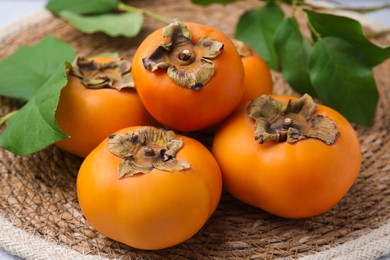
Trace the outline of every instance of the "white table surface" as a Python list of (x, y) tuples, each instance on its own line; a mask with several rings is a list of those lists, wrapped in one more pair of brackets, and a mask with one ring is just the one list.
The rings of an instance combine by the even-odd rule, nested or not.
[[(47, 1), (45, 0), (0, 0), (0, 28), (5, 26), (23, 17), (31, 14), (42, 9)], [(20, 258), (10, 255), (6, 252), (0, 247), (0, 260), (15, 260)]]
[[(0, 0), (0, 28), (5, 26), (19, 19), (32, 14), (44, 8), (46, 0)], [(365, 15), (380, 24), (385, 28), (390, 28), (390, 9), (370, 13), (370, 14)], [(358, 6), (377, 5), (381, 3), (389, 3), (390, 0), (373, 0), (369, 1), (365, 0), (344, 0), (339, 2), (341, 2), (350, 4), (352, 6)], [(14, 260), (19, 258), (10, 255), (1, 248), (0, 249), (0, 260)], [(390, 260), (390, 256), (386, 256), (381, 258), (381, 260)]]

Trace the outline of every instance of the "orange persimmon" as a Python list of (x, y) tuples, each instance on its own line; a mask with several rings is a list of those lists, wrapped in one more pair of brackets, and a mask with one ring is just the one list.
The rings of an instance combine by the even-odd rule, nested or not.
[(359, 172), (361, 161), (361, 155), (359, 141), (353, 128), (343, 116), (331, 108), (321, 105), (316, 106), (310, 97), (306, 95), (300, 99), (284, 96), (277, 96), (273, 97), (262, 96), (249, 104), (247, 111), (242, 110), (236, 112), (224, 122), (217, 132), (213, 144), (213, 153), (219, 163), (223, 175), (224, 187), (235, 197), (248, 204), (265, 210), (273, 214), (290, 218), (299, 218), (312, 216), (320, 214), (332, 208), (346, 193), (354, 182)]
[(195, 23), (184, 23), (175, 19), (171, 24), (150, 34), (141, 44), (135, 54), (133, 61), (133, 76), (136, 87), (142, 101), (146, 108), (155, 119), (165, 126), (182, 131), (194, 131), (214, 125), (227, 117), (239, 104), (243, 95), (244, 69), (240, 58), (231, 40), (224, 34), (218, 30), (209, 26)]
[(78, 64), (74, 65), (73, 72), (68, 72), (68, 83), (61, 91), (59, 102), (55, 115), (57, 121), (60, 127), (69, 138), (56, 143), (58, 147), (73, 154), (83, 157), (85, 157), (104, 139), (111, 133), (128, 126), (153, 124), (153, 119), (144, 107), (135, 89), (126, 87), (132, 84), (130, 81), (130, 64), (121, 59), (107, 56), (97, 56), (90, 59), (78, 58)]
[(272, 94), (273, 88), (273, 82), (271, 72), (267, 64), (261, 57), (252, 47), (247, 44), (236, 39), (232, 39), (233, 42), (241, 58), (244, 68), (245, 75), (244, 80), (244, 94), (241, 100), (240, 106), (262, 95), (267, 94)]
[(149, 127), (130, 127), (119, 131), (105, 139), (102, 143), (87, 156), (80, 168), (77, 179), (77, 193), (80, 206), (88, 221), (97, 231), (110, 238), (136, 248), (149, 250), (165, 248), (176, 245), (188, 239), (198, 232), (214, 212), (219, 202), (222, 188), (222, 180), (219, 166), (209, 150), (196, 140), (188, 137), (177, 135), (170, 131)]

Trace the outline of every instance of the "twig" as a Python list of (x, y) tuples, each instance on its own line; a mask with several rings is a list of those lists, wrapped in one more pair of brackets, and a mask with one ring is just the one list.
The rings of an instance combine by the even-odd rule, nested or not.
[(0, 118), (0, 126), (2, 125), (7, 121), (14, 115), (18, 112), (18, 110), (14, 110), (16, 111), (13, 111), (1, 117)]
[(169, 24), (170, 21), (171, 20), (167, 18), (159, 15), (153, 12), (148, 10), (135, 7), (127, 5), (121, 2), (119, 2), (117, 6), (117, 8), (119, 11), (128, 12), (136, 12), (140, 14), (151, 18), (162, 23)]

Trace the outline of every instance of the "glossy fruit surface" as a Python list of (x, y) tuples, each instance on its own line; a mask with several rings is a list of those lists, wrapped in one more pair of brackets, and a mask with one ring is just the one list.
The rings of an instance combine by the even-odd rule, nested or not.
[[(190, 164), (190, 167), (176, 172), (154, 169), (147, 173), (140, 173), (120, 178), (118, 174), (118, 169), (122, 159), (114, 155), (107, 149), (109, 140), (108, 138), (95, 149), (91, 153), (85, 160), (80, 169), (77, 180), (77, 192), (80, 205), (89, 223), (103, 235), (136, 248), (145, 249), (159, 249), (169, 247), (180, 243), (190, 238), (203, 226), (215, 210), (221, 197), (222, 181), (219, 167), (211, 153), (199, 142), (191, 138), (177, 135), (183, 142), (183, 146), (176, 155), (176, 159)], [(141, 127), (131, 127), (119, 131), (115, 135), (137, 130)]]
[(273, 88), (273, 81), (272, 77), (271, 72), (267, 64), (253, 48), (249, 45), (241, 41), (236, 39), (232, 39), (233, 42), (241, 58), (244, 68), (245, 75), (244, 82), (244, 94), (241, 101), (240, 105), (245, 104), (254, 99), (262, 95), (268, 95), (272, 94)]
[[(210, 80), (204, 84), (194, 85), (193, 89), (179, 85), (170, 78), (167, 74), (167, 70), (160, 68), (154, 71), (148, 70), (145, 66), (144, 60), (151, 55), (160, 44), (166, 39), (162, 37), (163, 33), (163, 29), (159, 29), (148, 36), (139, 47), (133, 60), (133, 76), (136, 87), (142, 101), (147, 109), (154, 118), (162, 124), (171, 128), (183, 131), (190, 131), (197, 130), (211, 126), (221, 121), (229, 115), (238, 105), (243, 95), (243, 91), (244, 69), (240, 58), (234, 46), (231, 41), (226, 35), (214, 28), (204, 25), (192, 23), (185, 23), (191, 35), (191, 41), (195, 44), (200, 42), (205, 37), (216, 40), (224, 45), (219, 55), (208, 60), (215, 65), (215, 71)], [(182, 66), (183, 71), (192, 71), (191, 67)], [(177, 59), (177, 57), (170, 57), (171, 61)], [(192, 49), (199, 50), (197, 46)], [(195, 55), (200, 60), (202, 57)], [(196, 60), (195, 64), (200, 63)]]
[(265, 62), (257, 53), (253, 51), (252, 55), (241, 57), (243, 64), (245, 73), (244, 86), (244, 94), (240, 104), (244, 104), (264, 94), (272, 94), (273, 88), (273, 82), (270, 70), (268, 66)]
[[(354, 129), (344, 117), (329, 107), (319, 105), (315, 111), (314, 115), (323, 115), (330, 118), (336, 123), (339, 133), (334, 144), (329, 145), (318, 139), (310, 138), (293, 143), (281, 142), (266, 142), (262, 144), (255, 140), (254, 135), (255, 121), (243, 110), (235, 112), (229, 119), (225, 121), (216, 134), (213, 145), (213, 152), (221, 168), (225, 188), (234, 196), (245, 203), (265, 210), (273, 214), (290, 218), (299, 218), (312, 216), (320, 214), (332, 208), (347, 192), (355, 180), (359, 172), (361, 160), (360, 145)], [(286, 104), (291, 97), (280, 96), (274, 98)]]
[[(153, 119), (144, 107), (137, 93), (134, 89), (128, 89), (126, 88), (119, 90), (112, 88), (107, 88), (91, 89), (84, 86), (79, 78), (68, 74), (68, 83), (61, 92), (58, 107), (55, 115), (60, 127), (70, 138), (61, 141), (55, 144), (61, 149), (84, 158), (104, 139), (110, 134), (125, 127), (137, 125), (148, 125), (153, 124)], [(95, 57), (95, 61), (103, 64), (115, 60), (111, 57)]]

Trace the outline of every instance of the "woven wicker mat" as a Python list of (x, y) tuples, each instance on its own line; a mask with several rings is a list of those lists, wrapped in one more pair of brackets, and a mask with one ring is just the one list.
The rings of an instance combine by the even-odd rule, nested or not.
[[(187, 259), (243, 259), (295, 258), (302, 257), (325, 259), (337, 257), (355, 259), (372, 259), (390, 252), (390, 136), (390, 76), (390, 60), (374, 69), (376, 80), (381, 96), (374, 126), (367, 128), (360, 126), (356, 128), (362, 145), (363, 163), (359, 177), (347, 195), (331, 210), (319, 216), (305, 219), (293, 220), (280, 218), (240, 203), (225, 192), (217, 210), (205, 227), (192, 238), (176, 247), (155, 251), (136, 250), (104, 237), (95, 231), (85, 220), (78, 205), (75, 190), (76, 176), (81, 159), (51, 147), (27, 157), (18, 157), (0, 148), (0, 246), (14, 254), (26, 259), (93, 259), (102, 258), (135, 259)], [(63, 21), (43, 11), (31, 19), (22, 21), (0, 32), (0, 60), (9, 55), (23, 44), (35, 44), (46, 35), (51, 34), (71, 44), (79, 54), (88, 55), (117, 50), (123, 57), (131, 57), (135, 49), (146, 35), (161, 25), (148, 19), (141, 34), (136, 39), (117, 38), (113, 39), (101, 34), (88, 35), (81, 33)], [(216, 5), (205, 8), (193, 5), (188, 1), (161, 0), (145, 1), (131, 1), (131, 3), (153, 10), (170, 18), (180, 15), (181, 19), (205, 23), (216, 27), (232, 36), (238, 18), (242, 13), (255, 5), (258, 1), (240, 1), (226, 6)], [(274, 72), (275, 93), (291, 92), (280, 75)], [(6, 113), (18, 107), (17, 102), (2, 97), (2, 112)], [(385, 39), (378, 39), (378, 43), (385, 43)]]

